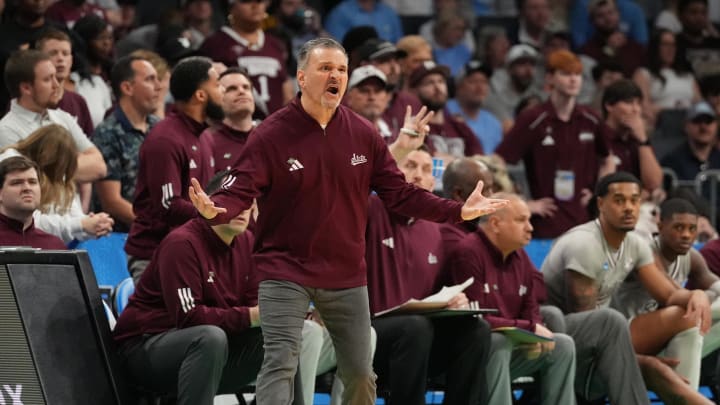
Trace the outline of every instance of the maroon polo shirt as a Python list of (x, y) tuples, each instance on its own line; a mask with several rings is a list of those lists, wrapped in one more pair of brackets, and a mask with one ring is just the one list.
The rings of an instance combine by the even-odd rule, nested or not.
[(235, 237), (230, 246), (224, 243), (205, 220), (197, 218), (173, 230), (161, 243), (137, 285), (135, 291), (118, 320), (114, 333), (115, 340), (120, 343), (135, 336), (160, 333), (175, 328), (184, 328), (200, 325), (216, 325), (232, 336), (250, 327), (249, 307), (257, 305), (257, 291), (258, 285), (251, 256), (253, 236), (247, 231)]
[(403, 128), (407, 105), (411, 106), (413, 115), (417, 114), (421, 108), (422, 104), (418, 97), (413, 93), (401, 90), (394, 93), (389, 105), (382, 115), (382, 119), (386, 122), (395, 137), (398, 133), (402, 126)]
[(699, 251), (702, 255), (707, 263), (709, 269), (714, 273), (720, 277), (720, 239), (716, 239), (706, 243)]
[(264, 33), (264, 43), (259, 47), (248, 47), (248, 43), (229, 27), (224, 26), (205, 40), (198, 51), (217, 62), (221, 62), (228, 66), (241, 66), (246, 68), (259, 98), (264, 101), (268, 108), (268, 112), (272, 113), (283, 106), (284, 98), (283, 86), (288, 77), (287, 66), (288, 52), (283, 42), (267, 32)]
[[(586, 209), (580, 201), (582, 189), (594, 190), (602, 158), (609, 156), (607, 141), (609, 128), (587, 107), (576, 105), (567, 123), (559, 119), (551, 102), (547, 101), (543, 104), (524, 112), (517, 118), (516, 123), (495, 151), (509, 163), (524, 162), (526, 175), (533, 200), (548, 197), (554, 198), (558, 209), (552, 217), (544, 218), (537, 216), (532, 217), (535, 238), (556, 238), (570, 228), (590, 220)], [(575, 172), (574, 197), (567, 201), (561, 201), (554, 197), (554, 187), (556, 170), (569, 170)]]
[(86, 101), (82, 96), (72, 91), (65, 90), (61, 99), (58, 104), (57, 108), (66, 112), (76, 118), (78, 124), (88, 138), (91, 138), (94, 132), (94, 127)]
[[(452, 144), (453, 140), (462, 140), (463, 150), (463, 156), (482, 155), (484, 152), (482, 146), (472, 130), (466, 123), (457, 117), (450, 114), (447, 109), (443, 109), (441, 113), (444, 115), (444, 119), (443, 124), (429, 124), (430, 130), (426, 138), (425, 143), (433, 154), (438, 151), (436, 142), (446, 143), (449, 147), (448, 154), (457, 155), (454, 151)], [(444, 140), (432, 139), (438, 137)]]
[(46, 12), (46, 17), (51, 20), (65, 24), (70, 29), (72, 29), (75, 23), (84, 16), (90, 14), (94, 14), (101, 18), (105, 19), (105, 13), (103, 9), (93, 4), (84, 3), (80, 6), (75, 5), (76, 1), (70, 0), (60, 0), (50, 5)]
[(24, 223), (0, 214), (0, 246), (22, 246), (42, 249), (65, 250), (67, 248), (60, 238), (35, 228), (34, 220), (27, 229), (24, 229)]
[(344, 106), (340, 105), (324, 129), (302, 109), (299, 98), (266, 119), (254, 129), (237, 164), (223, 188), (212, 197), (216, 206), (226, 208), (227, 212), (216, 217), (212, 223), (225, 223), (251, 205), (254, 198), (258, 198), (259, 214), (256, 234), (255, 259), (261, 279), (286, 280), (312, 288), (348, 288), (366, 285), (365, 240), (368, 204), (367, 197), (373, 189), (384, 202), (388, 210), (410, 217), (421, 218), (437, 222), (460, 221), (461, 204), (440, 198), (405, 181), (385, 143), (372, 124)]
[(439, 286), (438, 280), (445, 258), (439, 224), (423, 220), (417, 220), (396, 214), (389, 213), (380, 199), (376, 196), (370, 196), (369, 201), (365, 259), (367, 264), (368, 290), (371, 314), (399, 305), (412, 298), (422, 299), (436, 292)]
[(608, 134), (608, 143), (613, 155), (617, 158), (616, 163), (616, 170), (629, 172), (641, 179), (639, 151), (640, 144), (627, 129), (621, 129), (617, 130), (609, 129)]
[(502, 253), (488, 240), (482, 229), (470, 234), (461, 242), (449, 261), (450, 277), (456, 283), (460, 283), (473, 276), (475, 282), (464, 291), (468, 299), (478, 301), (481, 308), (495, 308), (499, 311), (497, 315), (483, 315), (484, 319), (494, 328), (499, 327), (514, 326), (534, 332), (535, 324), (541, 323), (539, 307), (534, 296), (534, 273), (539, 273), (524, 250), (517, 250), (503, 259)]
[(133, 208), (136, 217), (132, 224), (126, 244), (125, 249), (128, 254), (140, 259), (150, 259), (155, 249), (163, 238), (174, 228), (197, 216), (197, 211), (189, 200), (188, 191), (190, 179), (194, 177), (203, 185), (207, 184), (214, 172), (212, 165), (212, 150), (206, 138), (199, 137), (206, 128), (206, 124), (198, 122), (178, 110), (168, 113), (167, 117), (154, 126), (140, 147), (137, 180)]
[(616, 51), (611, 51), (606, 45), (606, 40), (599, 35), (595, 35), (581, 49), (581, 53), (589, 56), (599, 63), (616, 63), (623, 67), (624, 77), (632, 77), (635, 71), (638, 67), (646, 65), (646, 51), (644, 46), (628, 37), (624, 46)]
[(223, 123), (222, 123), (207, 129), (203, 132), (202, 137), (207, 137), (207, 141), (211, 145), (215, 169), (215, 173), (225, 170), (230, 170), (235, 164), (248, 138), (250, 131), (239, 131)]

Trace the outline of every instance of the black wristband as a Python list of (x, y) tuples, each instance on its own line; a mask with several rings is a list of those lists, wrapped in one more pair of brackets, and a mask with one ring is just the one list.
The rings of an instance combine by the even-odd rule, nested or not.
[(648, 138), (643, 142), (639, 142), (639, 146), (651, 146), (651, 142), (649, 138)]

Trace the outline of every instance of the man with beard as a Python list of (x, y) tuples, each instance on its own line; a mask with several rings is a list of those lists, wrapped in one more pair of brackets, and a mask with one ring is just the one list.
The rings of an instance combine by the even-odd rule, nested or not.
[(671, 168), (680, 180), (694, 180), (698, 173), (705, 170), (720, 168), (720, 152), (717, 148), (717, 142), (718, 125), (716, 113), (710, 105), (703, 101), (696, 104), (687, 111), (685, 129), (687, 136), (687, 141), (676, 148), (661, 161), (661, 166)]
[(215, 165), (214, 172), (229, 170), (234, 167), (251, 131), (255, 125), (252, 118), (255, 108), (252, 83), (247, 71), (241, 68), (231, 67), (220, 74), (219, 81), (225, 90), (223, 96), (221, 105), (224, 115), (222, 121), (207, 129), (202, 136), (208, 138), (212, 148)]
[(548, 56), (546, 71), (546, 79), (550, 87), (549, 100), (520, 114), (516, 123), (498, 147), (496, 153), (506, 161), (513, 164), (523, 159), (531, 196), (535, 200), (529, 203), (533, 217), (534, 236), (540, 238), (555, 238), (567, 230), (588, 220), (587, 204), (592, 194), (591, 190), (598, 178), (615, 170), (606, 141), (608, 128), (586, 107), (577, 105), (576, 100), (582, 81), (582, 64), (576, 55), (566, 50), (558, 50)]
[[(679, 373), (688, 377), (693, 368), (699, 369), (699, 358), (693, 366), (692, 353), (683, 355), (680, 351), (696, 345), (698, 328), (703, 334), (709, 329), (711, 320), (708, 298), (703, 291), (680, 288), (655, 266), (651, 249), (643, 238), (632, 232), (637, 221), (641, 199), (641, 182), (634, 176), (626, 172), (617, 172), (599, 179), (595, 191), (599, 217), (576, 227), (563, 234), (554, 244), (542, 266), (550, 304), (558, 306), (565, 314), (567, 333), (575, 340), (577, 357), (576, 391), (583, 399), (593, 400), (608, 394), (611, 404), (649, 404), (644, 381), (666, 401), (671, 396), (678, 395), (686, 399), (695, 398), (693, 389), (669, 367), (678, 365), (676, 360), (668, 360), (655, 357), (676, 333), (691, 329), (694, 336), (675, 346), (671, 343), (666, 347), (667, 351), (676, 350), (680, 358)], [(637, 280), (648, 293), (664, 307), (661, 311), (639, 314), (629, 321), (610, 306), (617, 307), (615, 294), (621, 289), (621, 284), (628, 278)]]
[(219, 75), (208, 58), (200, 57), (191, 57), (180, 61), (173, 70), (170, 83), (170, 90), (176, 102), (175, 110), (151, 130), (139, 150), (139, 164), (133, 210), (136, 216), (132, 224), (125, 248), (128, 255), (128, 267), (136, 284), (161, 240), (174, 228), (198, 216), (188, 196), (189, 179), (194, 177), (205, 185), (215, 172), (211, 146), (206, 138), (200, 136), (207, 127), (206, 119), (223, 120), (223, 111), (221, 107), (223, 88), (218, 79)]
[(645, 64), (645, 47), (627, 36), (620, 28), (620, 14), (614, 0), (592, 0), (588, 6), (588, 10), (596, 33), (581, 49), (582, 53), (591, 57), (599, 63), (620, 63), (624, 68), (625, 77), (631, 77), (637, 68)]
[(490, 111), (503, 124), (503, 129), (506, 133), (512, 126), (514, 121), (515, 109), (520, 101), (539, 92), (538, 86), (534, 86), (537, 65), (540, 55), (533, 47), (523, 44), (513, 46), (509, 51), (505, 59), (505, 67), (494, 71), (490, 80), (490, 94), (485, 104)]
[(404, 121), (407, 106), (410, 106), (413, 113), (418, 112), (422, 105), (419, 99), (413, 92), (403, 90), (401, 65), (398, 60), (407, 56), (406, 52), (397, 48), (391, 42), (376, 38), (371, 38), (358, 48), (357, 52), (360, 65), (371, 65), (377, 68), (384, 74), (389, 98), (387, 105), (382, 114), (382, 119), (387, 123), (392, 134), (396, 136)]
[(449, 112), (462, 118), (473, 131), (475, 135), (481, 143), (485, 153), (492, 154), (502, 139), (503, 135), (501, 123), (491, 112), (487, 110), (485, 104), (489, 91), (489, 81), (493, 71), (479, 60), (470, 60), (456, 78), (456, 97), (448, 101), (447, 108)]
[(446, 165), (456, 158), (483, 154), (482, 146), (473, 132), (463, 121), (456, 117), (452, 116), (445, 106), (448, 100), (447, 80), (450, 72), (446, 66), (438, 65), (431, 61), (426, 61), (411, 74), (410, 83), (421, 102), (435, 113), (429, 123), (430, 130), (426, 139), (426, 144), (434, 157), (442, 158)]
[(78, 167), (74, 179), (81, 183), (91, 182), (105, 176), (107, 168), (101, 154), (78, 125), (74, 117), (64, 111), (55, 109), (58, 98), (59, 84), (56, 77), (56, 70), (50, 58), (43, 52), (35, 50), (23, 50), (12, 54), (5, 67), (4, 77), (12, 98), (10, 111), (0, 120), (0, 147), (11, 145), (25, 138), (38, 129), (49, 124), (58, 124), (69, 131), (78, 149)]
[[(14, 2), (6, 1), (3, 3), (12, 3), (12, 7), (6, 7), (4, 17), (10, 17), (0, 25), (0, 69), (4, 69), (5, 64), (13, 51), (30, 48), (41, 32), (56, 25), (45, 17), (46, 12), (51, 2), (47, 0), (20, 0)], [(0, 111), (5, 112), (9, 106), (10, 96), (6, 87), (7, 83), (0, 83)], [(58, 25), (57, 28), (63, 28)]]
[[(391, 211), (401, 215), (439, 222), (469, 220), (504, 206), (505, 201), (484, 198), (480, 182), (465, 204), (442, 199), (405, 181), (387, 147), (371, 124), (340, 104), (347, 86), (348, 57), (341, 45), (331, 38), (319, 38), (307, 42), (299, 51), (297, 79), (302, 91), (294, 101), (268, 118), (254, 130), (231, 176), (211, 199), (195, 179), (189, 195), (200, 214), (214, 224), (225, 223), (257, 200), (260, 211), (254, 255), (260, 277), (259, 304), (266, 356), (257, 381), (258, 404), (285, 405), (293, 398), (292, 380), (295, 375), (302, 328), (309, 302), (313, 301), (331, 335), (337, 358), (338, 374), (345, 387), (343, 403), (375, 404), (376, 388), (372, 364), (364, 237), (368, 214), (368, 196), (372, 189)], [(432, 115), (422, 108), (416, 117), (409, 116), (401, 131), (422, 138), (428, 131), (427, 123)]]

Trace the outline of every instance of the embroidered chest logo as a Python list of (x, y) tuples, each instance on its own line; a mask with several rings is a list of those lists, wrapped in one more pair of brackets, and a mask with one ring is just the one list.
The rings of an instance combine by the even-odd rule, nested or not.
[(292, 157), (287, 160), (287, 164), (290, 165), (289, 172), (290, 170), (290, 172), (299, 170), (304, 168), (300, 161)]
[(546, 135), (544, 139), (542, 140), (541, 145), (544, 146), (551, 146), (555, 145), (555, 143), (553, 137), (550, 135)]
[(232, 153), (225, 153), (223, 156), (224, 159), (230, 159), (232, 155), (230, 154)]
[(191, 159), (189, 163), (189, 168), (192, 169), (196, 169), (197, 167), (197, 165), (195, 161), (193, 160), (195, 159)]
[(394, 241), (392, 237), (390, 237), (382, 240), (382, 244), (392, 249), (394, 249)]
[(214, 283), (214, 277), (215, 275), (213, 271), (210, 271), (208, 272), (209, 276), (207, 280), (208, 283)]
[(351, 158), (351, 164), (352, 166), (356, 166), (362, 164), (367, 163), (367, 160), (365, 156), (363, 155), (361, 155), (353, 154)]
[(520, 285), (518, 292), (518, 295), (522, 297), (523, 296), (527, 293), (527, 287), (523, 285)]
[(437, 256), (436, 256), (431, 253), (429, 253), (428, 256), (428, 263), (431, 264), (436, 264), (438, 263)]

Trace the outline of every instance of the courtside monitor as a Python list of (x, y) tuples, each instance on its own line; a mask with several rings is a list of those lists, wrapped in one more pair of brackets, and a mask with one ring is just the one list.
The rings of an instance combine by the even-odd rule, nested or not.
[(131, 404), (132, 400), (121, 376), (107, 320), (87, 253), (83, 251), (44, 251), (29, 249), (0, 249), (0, 404), (49, 405), (122, 405)]

